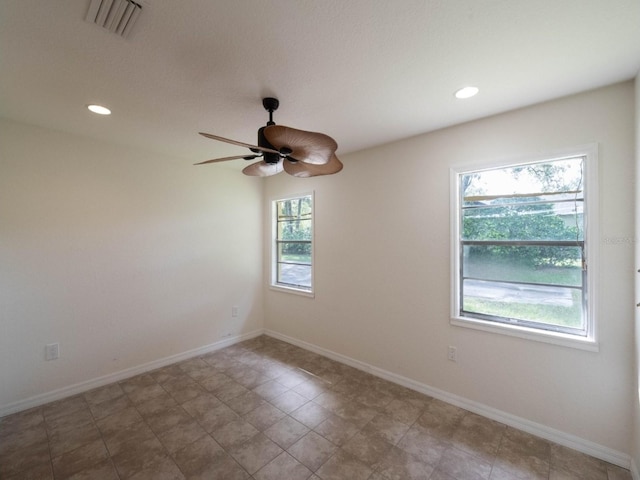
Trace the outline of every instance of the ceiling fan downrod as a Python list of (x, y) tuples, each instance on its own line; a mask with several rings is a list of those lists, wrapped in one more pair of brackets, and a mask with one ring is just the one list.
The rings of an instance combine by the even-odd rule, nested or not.
[(267, 97), (262, 99), (263, 106), (269, 113), (269, 120), (267, 125), (275, 125), (275, 122), (273, 122), (273, 112), (278, 109), (279, 105), (279, 100), (275, 98)]
[[(279, 100), (272, 97), (266, 97), (262, 99), (263, 106), (269, 113), (269, 120), (265, 127), (261, 127), (258, 131), (258, 145), (267, 148), (275, 149), (267, 140), (263, 133), (265, 128), (276, 124), (273, 120), (273, 112), (279, 108)], [(277, 164), (280, 160), (280, 155), (274, 153), (264, 152), (263, 155), (264, 162), (270, 164)]]

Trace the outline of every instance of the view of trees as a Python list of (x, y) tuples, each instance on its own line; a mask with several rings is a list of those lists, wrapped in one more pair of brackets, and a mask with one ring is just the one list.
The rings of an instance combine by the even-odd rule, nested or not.
[(582, 307), (582, 266), (584, 233), (583, 216), (583, 158), (572, 158), (563, 160), (476, 172), (461, 176), (461, 235), (463, 278), (462, 310), (468, 314), (477, 314), (510, 321), (517, 319), (550, 328), (569, 328), (584, 331), (584, 321)]
[(283, 260), (300, 261), (306, 263), (310, 263), (312, 232), (312, 200), (311, 195), (287, 200), (277, 201), (277, 208), (278, 236), (280, 252), (279, 258)]
[(578, 260), (575, 249), (554, 245), (499, 245), (503, 241), (575, 241), (577, 246), (583, 240), (581, 176), (583, 172), (575, 166), (564, 161), (559, 162), (522, 166), (502, 170), (505, 174), (510, 176), (516, 192), (492, 194), (494, 189), (500, 191), (495, 185), (487, 184), (491, 179), (483, 172), (462, 176), (463, 202), (462, 240), (496, 241), (495, 245), (469, 246), (468, 255), (490, 257), (496, 260), (514, 261), (531, 266), (572, 266)]

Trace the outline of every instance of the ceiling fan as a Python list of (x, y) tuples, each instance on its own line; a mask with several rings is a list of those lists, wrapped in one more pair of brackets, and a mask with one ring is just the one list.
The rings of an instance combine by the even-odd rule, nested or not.
[(298, 177), (307, 177), (334, 174), (342, 170), (343, 164), (335, 154), (337, 147), (335, 140), (325, 134), (300, 130), (275, 124), (273, 120), (273, 112), (279, 107), (279, 101), (275, 98), (267, 97), (262, 100), (263, 106), (269, 113), (269, 120), (266, 125), (258, 129), (258, 145), (249, 144), (202, 132), (198, 132), (204, 137), (244, 147), (251, 150), (251, 154), (218, 158), (197, 163), (194, 165), (201, 165), (239, 159), (252, 160), (258, 158), (262, 160), (245, 167), (242, 173), (252, 176), (270, 176), (284, 171), (291, 175)]

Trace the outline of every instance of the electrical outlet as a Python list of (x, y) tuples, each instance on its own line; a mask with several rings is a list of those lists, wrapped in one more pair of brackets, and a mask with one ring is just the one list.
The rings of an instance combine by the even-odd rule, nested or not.
[(448, 349), (448, 360), (450, 361), (457, 362), (457, 348), (453, 346), (449, 346)]
[(239, 311), (239, 307), (237, 306), (232, 306), (232, 317), (238, 317)]
[(45, 347), (45, 360), (49, 361), (51, 360), (55, 360), (59, 358), (59, 344), (57, 343), (53, 343), (51, 344), (47, 344)]

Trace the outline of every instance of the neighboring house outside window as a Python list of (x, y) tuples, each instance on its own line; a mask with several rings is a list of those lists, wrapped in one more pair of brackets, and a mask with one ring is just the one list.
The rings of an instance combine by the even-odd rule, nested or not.
[(308, 294), (313, 294), (313, 218), (314, 200), (313, 193), (278, 199), (272, 202), (273, 220), (273, 230), (272, 267), (271, 286), (299, 293)]
[(452, 264), (452, 324), (597, 350), (594, 316), (595, 310), (595, 222), (597, 218), (597, 147), (589, 146), (545, 158), (478, 169), (452, 169), (452, 225), (453, 239)]

